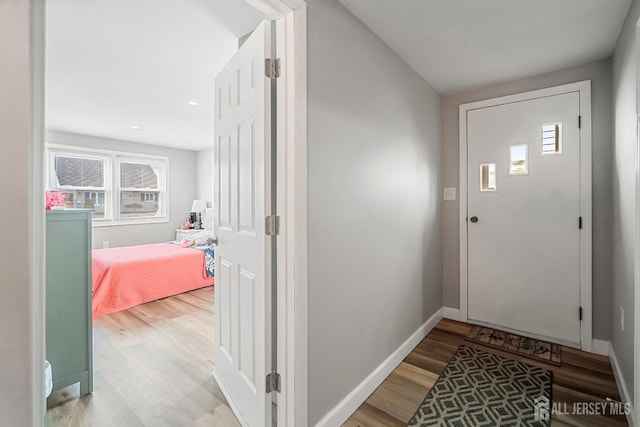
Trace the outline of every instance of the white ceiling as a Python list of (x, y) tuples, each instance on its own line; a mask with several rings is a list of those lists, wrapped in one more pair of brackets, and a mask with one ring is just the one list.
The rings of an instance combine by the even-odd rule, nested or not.
[[(214, 77), (237, 49), (239, 37), (248, 33), (265, 17), (243, 0), (55, 0), (47, 3), (47, 61), (46, 66), (47, 128), (137, 142), (195, 150), (213, 147)], [(190, 101), (198, 101), (199, 107), (189, 106)], [(142, 130), (133, 130), (138, 125)]]
[[(237, 39), (251, 31), (265, 17), (244, 0), (55, 0), (47, 3), (47, 128), (144, 143), (195, 150), (211, 148), (213, 137), (213, 78), (237, 49)], [(339, 0), (440, 93), (449, 94), (499, 82), (542, 73), (611, 56), (631, 0), (402, 0)], [(198, 101), (199, 107), (189, 106), (190, 101)]]
[(450, 94), (500, 82), (543, 73), (608, 57), (612, 54), (631, 0), (396, 0), (339, 0), (441, 94)]

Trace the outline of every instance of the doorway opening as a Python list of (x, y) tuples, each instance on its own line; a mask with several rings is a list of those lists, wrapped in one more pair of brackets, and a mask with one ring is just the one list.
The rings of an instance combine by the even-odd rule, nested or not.
[[(204, 218), (213, 201), (213, 167), (214, 118), (220, 107), (216, 105), (214, 78), (263, 20), (272, 18), (248, 3), (233, 1), (192, 1), (176, 6), (170, 2), (153, 3), (153, 7), (125, 2), (48, 2), (46, 15), (47, 31), (45, 152), (48, 168), (44, 178), (45, 188), (63, 193), (65, 206), (91, 210), (93, 239), (89, 249), (109, 252), (124, 248), (163, 245), (193, 251), (182, 246), (200, 245), (198, 239), (213, 239), (212, 228), (187, 219), (194, 210)], [(80, 383), (78, 394), (94, 392), (65, 406), (54, 406), (50, 414), (54, 425), (68, 425), (70, 418), (86, 417), (95, 424), (158, 425), (217, 424), (241, 425), (211, 375), (214, 365), (214, 310), (212, 280), (206, 271), (206, 251), (201, 253), (200, 280), (188, 290), (173, 284), (161, 295), (152, 281), (132, 279), (146, 271), (141, 265), (133, 266), (133, 276), (124, 276), (122, 288), (108, 291), (102, 303), (116, 305), (106, 308), (96, 304), (97, 278), (93, 277), (93, 366), (88, 372), (95, 382)], [(51, 321), (47, 327), (47, 347), (61, 343), (64, 333)], [(62, 362), (52, 361), (54, 377), (65, 374)], [(181, 263), (176, 274), (182, 277), (194, 273)], [(114, 265), (101, 271), (107, 276), (117, 276)], [(251, 76), (261, 78), (261, 64), (256, 63)], [(46, 292), (56, 292), (55, 283), (49, 279)], [(67, 309), (63, 305), (46, 309), (50, 313)], [(154, 284), (169, 282), (168, 272)], [(182, 229), (187, 222), (196, 225), (195, 229)], [(133, 284), (154, 288), (132, 290)], [(138, 255), (125, 254), (127, 262)], [(159, 265), (170, 262), (160, 257)]]

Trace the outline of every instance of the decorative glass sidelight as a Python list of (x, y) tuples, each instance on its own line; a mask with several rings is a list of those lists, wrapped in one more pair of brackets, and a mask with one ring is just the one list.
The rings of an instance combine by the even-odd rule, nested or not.
[(480, 164), (480, 181), (481, 185), (480, 192), (492, 191), (496, 191), (496, 165), (497, 164), (493, 163)]
[(562, 125), (561, 121), (556, 123), (546, 124), (542, 125), (542, 154), (557, 154), (562, 152)]
[(509, 175), (524, 175), (528, 174), (528, 144), (521, 144), (519, 145), (511, 145), (509, 148)]

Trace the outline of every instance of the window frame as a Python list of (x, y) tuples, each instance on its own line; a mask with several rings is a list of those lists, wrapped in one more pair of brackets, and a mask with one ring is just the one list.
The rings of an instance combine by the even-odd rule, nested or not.
[[(158, 214), (152, 216), (148, 216), (133, 218), (137, 222), (143, 219), (167, 218), (167, 202), (163, 202), (166, 193), (167, 183), (167, 169), (168, 159), (155, 156), (145, 156), (126, 154), (128, 155), (116, 155), (116, 162), (117, 164), (115, 170), (117, 173), (115, 181), (117, 194), (113, 197), (117, 207), (116, 213), (120, 221), (130, 221), (133, 217), (125, 217), (125, 220), (122, 219), (121, 204), (121, 199), (120, 194), (125, 191), (136, 192), (142, 192), (146, 200), (148, 193), (158, 193), (160, 198)], [(158, 188), (143, 188), (123, 187), (121, 181), (121, 164), (128, 163), (144, 164), (158, 167)]]
[[(56, 190), (66, 192), (99, 192), (104, 192), (105, 196), (104, 218), (93, 218), (93, 222), (102, 222), (112, 220), (112, 207), (110, 202), (112, 189), (110, 186), (112, 169), (111, 158), (103, 153), (91, 152), (81, 152), (77, 150), (69, 150), (63, 147), (47, 147), (47, 164), (45, 188), (49, 190)], [(103, 187), (59, 185), (53, 185), (54, 176), (57, 180), (55, 173), (55, 158), (58, 156), (82, 159), (97, 160), (103, 162)]]
[[(92, 222), (94, 227), (129, 225), (157, 223), (166, 223), (170, 221), (169, 211), (170, 199), (168, 182), (169, 178), (169, 157), (120, 151), (71, 146), (47, 143), (46, 148), (47, 157), (45, 175), (45, 188), (49, 190), (71, 191), (105, 191), (105, 209), (104, 218), (94, 218)], [(54, 159), (56, 155), (66, 155), (70, 157), (104, 160), (104, 188), (63, 186), (54, 187), (52, 180), (55, 175), (54, 168)], [(120, 163), (138, 163), (158, 166), (158, 189), (133, 189), (120, 187)], [(128, 190), (142, 192), (151, 192), (159, 194), (159, 211), (155, 216), (123, 217), (120, 211), (121, 198), (120, 193)]]
[[(509, 174), (511, 176), (520, 176), (529, 175), (529, 144), (515, 144), (509, 145), (509, 164), (508, 162)], [(524, 172), (514, 172), (513, 167), (514, 158), (513, 157), (513, 149), (524, 148), (525, 155), (524, 158)]]
[[(497, 192), (497, 167), (496, 163), (481, 163), (480, 166), (480, 192), (482, 193), (486, 192), (490, 193)], [(492, 175), (493, 175), (493, 186), (491, 185)], [(493, 174), (491, 172), (491, 169), (493, 169)], [(486, 169), (486, 175), (485, 172), (485, 167)]]
[[(560, 121), (556, 122), (544, 123), (540, 126), (541, 134), (541, 154), (544, 156), (554, 155), (558, 155), (562, 154), (563, 150), (563, 123)], [(545, 131), (544, 129), (548, 126), (554, 126), (555, 135), (555, 139), (554, 144), (556, 149), (552, 151), (545, 151), (545, 145), (552, 145), (550, 144), (545, 144)]]

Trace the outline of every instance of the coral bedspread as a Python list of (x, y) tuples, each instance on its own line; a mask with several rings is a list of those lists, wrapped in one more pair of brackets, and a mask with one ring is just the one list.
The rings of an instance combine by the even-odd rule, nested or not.
[(183, 248), (174, 244), (161, 243), (119, 248), (97, 249), (93, 250), (92, 274), (93, 290), (93, 317), (126, 309), (139, 304), (178, 294), (214, 284), (214, 277), (207, 277), (203, 252), (197, 249)]

